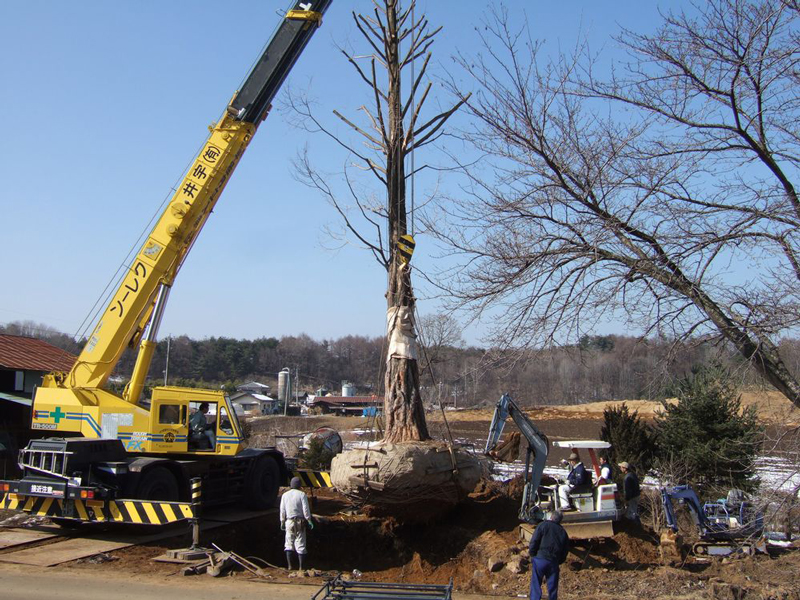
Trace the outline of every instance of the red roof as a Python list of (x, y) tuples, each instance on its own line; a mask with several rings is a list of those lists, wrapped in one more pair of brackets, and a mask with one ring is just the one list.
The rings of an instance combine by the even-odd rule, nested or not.
[(70, 371), (77, 357), (70, 353), (54, 346), (44, 341), (32, 338), (5, 334), (0, 334), (0, 368), (39, 371)]
[(311, 404), (349, 404), (383, 404), (383, 398), (376, 396), (318, 396), (308, 403)]

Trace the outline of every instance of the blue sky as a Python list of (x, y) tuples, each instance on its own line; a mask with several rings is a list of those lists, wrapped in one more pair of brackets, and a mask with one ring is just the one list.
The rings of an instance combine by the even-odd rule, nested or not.
[[(0, 323), (29, 319), (74, 334), (207, 134), (207, 125), (218, 117), (272, 33), (288, 0), (243, 1), (224, 5), (211, 1), (67, 2), (28, 0), (4, 4), (0, 12), (0, 114), (4, 115), (5, 142), (0, 163), (0, 210), (5, 254), (0, 272)], [(336, 214), (317, 193), (299, 184), (292, 175), (292, 161), (305, 144), (324, 170), (338, 171), (345, 158), (322, 139), (292, 128), (278, 109), (262, 125), (175, 282), (160, 335), (253, 337), (307, 334), (316, 339), (384, 334), (385, 274), (368, 253), (350, 246), (331, 252), (323, 228), (338, 223)], [(295, 67), (288, 84), (297, 89), (309, 89), (327, 122), (333, 108), (351, 116), (370, 98), (335, 46), (353, 42), (366, 53), (349, 15), (352, 10), (370, 10), (370, 0), (334, 0), (323, 25)], [(526, 11), (535, 37), (547, 39), (551, 51), (571, 48), (581, 33), (588, 35), (593, 47), (616, 55), (611, 35), (621, 26), (651, 32), (659, 22), (656, 2), (532, 2), (506, 3), (512, 11)], [(475, 51), (475, 32), (489, 3), (475, 0), (419, 0), (417, 11), (444, 28), (434, 46), (433, 76), (445, 73), (455, 50)], [(418, 238), (414, 262), (424, 269), (435, 250)], [(419, 281), (419, 313), (435, 313), (438, 308)], [(480, 344), (480, 323), (465, 331), (466, 341)], [(457, 185), (445, 178), (439, 184), (444, 187)]]

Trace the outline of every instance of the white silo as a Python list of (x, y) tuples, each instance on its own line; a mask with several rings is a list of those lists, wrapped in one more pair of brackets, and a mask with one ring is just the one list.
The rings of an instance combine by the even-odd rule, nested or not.
[(283, 403), (285, 407), (288, 406), (292, 396), (292, 380), (290, 368), (283, 368), (278, 375), (278, 400)]

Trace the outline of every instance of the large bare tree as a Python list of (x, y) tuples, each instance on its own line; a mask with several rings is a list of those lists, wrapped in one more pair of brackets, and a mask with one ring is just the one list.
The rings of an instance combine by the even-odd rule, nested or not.
[[(343, 48), (343, 53), (368, 91), (370, 103), (361, 107), (365, 123), (333, 111), (352, 131), (360, 135), (365, 146), (359, 147), (336, 133), (319, 119), (308, 102), (293, 102), (308, 124), (327, 134), (343, 147), (360, 170), (372, 174), (384, 193), (371, 196), (354, 183), (351, 171), (346, 170), (344, 174), (351, 196), (347, 199), (339, 197), (328, 179), (315, 168), (307, 154), (298, 161), (298, 171), (305, 182), (321, 191), (338, 211), (348, 232), (371, 252), (388, 274), (387, 307), (387, 360), (385, 378), (385, 442), (427, 440), (429, 436), (421, 400), (415, 326), (415, 300), (411, 280), (411, 266), (406, 252), (410, 244), (401, 238), (409, 233), (409, 211), (405, 184), (414, 173), (406, 173), (406, 158), (441, 135), (443, 125), (464, 101), (459, 101), (452, 108), (428, 118), (422, 118), (422, 110), (431, 90), (427, 69), (431, 57), (430, 48), (440, 28), (430, 31), (426, 17), (415, 19), (414, 1), (407, 2), (402, 8), (399, 0), (375, 0), (372, 14), (352, 14), (354, 23), (369, 48), (367, 57)], [(406, 96), (401, 92), (404, 75), (410, 86)]]
[(497, 338), (530, 345), (576, 339), (605, 319), (624, 319), (646, 335), (654, 333), (679, 340), (715, 337), (736, 349), (769, 382), (800, 407), (800, 384), (784, 363), (778, 346), (781, 337), (797, 331), (800, 272), (800, 203), (796, 192), (800, 157), (800, 48), (797, 43), (798, 12), (795, 3), (776, 0), (711, 0), (697, 4), (690, 13), (665, 13), (660, 29), (651, 35), (623, 30), (616, 41), (629, 51), (629, 59), (599, 78), (596, 59), (583, 49), (547, 62), (525, 26), (500, 8), (492, 12), (483, 31), (485, 47), (478, 57), (464, 56), (460, 62), (479, 90), (467, 103), (478, 124), (467, 136), (483, 154), (488, 169), (464, 168), (471, 181), (459, 203), (448, 209), (455, 225), (440, 235), (470, 261), (449, 283), (459, 301), (483, 312), (495, 308)]

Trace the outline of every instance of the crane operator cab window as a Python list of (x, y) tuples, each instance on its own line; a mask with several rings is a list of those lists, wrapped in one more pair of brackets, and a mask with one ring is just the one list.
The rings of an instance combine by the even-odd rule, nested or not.
[(177, 404), (163, 404), (159, 406), (159, 414), (158, 423), (164, 425), (185, 425), (186, 421), (186, 406)]
[(219, 421), (219, 428), (221, 432), (229, 436), (234, 435), (234, 430), (226, 408), (225, 406), (220, 406)]
[(189, 418), (189, 448), (193, 450), (203, 450), (214, 451), (216, 448), (216, 426), (215, 421), (217, 413), (217, 404), (205, 402), (190, 402), (189, 405), (191, 415)]

